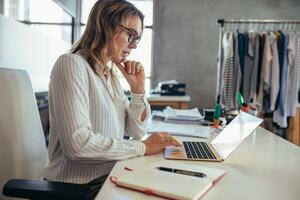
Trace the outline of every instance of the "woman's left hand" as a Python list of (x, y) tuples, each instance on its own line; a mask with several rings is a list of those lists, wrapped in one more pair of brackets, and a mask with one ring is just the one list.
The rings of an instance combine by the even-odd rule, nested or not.
[(138, 94), (142, 94), (144, 93), (145, 77), (144, 69), (140, 62), (132, 61), (126, 61), (122, 63), (124, 64), (119, 63), (115, 63), (116, 65), (124, 76), (128, 83), (129, 83), (131, 90), (132, 93)]

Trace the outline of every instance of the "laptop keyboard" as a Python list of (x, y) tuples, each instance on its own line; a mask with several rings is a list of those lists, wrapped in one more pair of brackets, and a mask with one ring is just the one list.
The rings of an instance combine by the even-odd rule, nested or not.
[(216, 158), (210, 149), (206, 142), (196, 142), (184, 141), (183, 143), (184, 149), (185, 147), (186, 154), (188, 158), (197, 159), (216, 159)]

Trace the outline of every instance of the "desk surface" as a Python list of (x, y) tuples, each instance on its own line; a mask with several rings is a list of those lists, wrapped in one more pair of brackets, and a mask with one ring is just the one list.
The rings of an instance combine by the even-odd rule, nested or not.
[[(237, 150), (230, 155), (228, 159), (221, 163), (214, 162), (192, 161), (165, 161), (168, 162), (175, 162), (190, 163), (205, 166), (223, 169), (226, 171), (226, 175), (202, 198), (206, 200), (221, 199), (272, 199), (284, 199), (295, 200), (300, 198), (300, 148), (264, 129), (260, 127), (243, 142)], [(98, 200), (107, 199), (113, 200), (116, 199), (120, 200), (143, 199), (162, 199), (155, 197), (146, 195), (142, 193), (136, 192), (121, 188), (116, 186), (107, 179), (96, 199)], [(118, 162), (113, 169), (110, 175), (118, 176), (122, 173), (124, 166), (132, 164), (148, 165), (149, 163), (164, 160), (162, 154), (151, 156), (139, 157)], [(200, 140), (196, 138), (187, 138), (190, 140)]]
[(190, 100), (190, 96), (184, 95), (186, 96), (162, 96), (158, 94), (147, 94), (146, 97), (148, 101), (176, 101), (189, 102)]

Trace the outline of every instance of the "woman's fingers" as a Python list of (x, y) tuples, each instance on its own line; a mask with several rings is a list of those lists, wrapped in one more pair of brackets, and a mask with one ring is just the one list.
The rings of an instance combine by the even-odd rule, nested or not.
[(139, 73), (142, 68), (142, 66), (140, 62), (137, 62), (136, 73)]
[(172, 137), (171, 145), (173, 146), (180, 147), (182, 146), (182, 143), (178, 140), (176, 138)]
[(128, 74), (132, 74), (132, 61), (128, 61), (124, 63), (125, 68)]
[(178, 146), (178, 147), (182, 146), (181, 142), (180, 142), (175, 138), (170, 135), (166, 132), (158, 132), (153, 134), (144, 141), (143, 141), (146, 147), (146, 151), (145, 154), (148, 155), (154, 154), (163, 151), (165, 147), (170, 146)]
[(170, 135), (168, 134), (170, 133), (165, 132), (162, 132), (158, 133), (160, 136), (160, 143), (164, 146), (172, 146), (170, 145), (177, 146), (182, 146), (182, 143), (179, 141), (174, 137)]
[(136, 63), (137, 62), (133, 61), (131, 63), (131, 74), (134, 75), (136, 74)]
[(134, 75), (139, 73), (143, 68), (140, 62), (132, 61), (126, 61), (124, 64), (124, 66), (128, 74)]
[(180, 142), (175, 138), (171, 136), (166, 136), (166, 146), (171, 146), (169, 145), (176, 146), (182, 146), (181, 142)]
[[(127, 61), (127, 60), (122, 63), (124, 64), (120, 63), (115, 63), (117, 66), (121, 71), (123, 75), (135, 75), (139, 73), (140, 71), (144, 70), (142, 64), (140, 62), (132, 61)], [(123, 73), (126, 72), (125, 74)]]
[(167, 132), (156, 132), (160, 135), (165, 135), (165, 136), (170, 134)]

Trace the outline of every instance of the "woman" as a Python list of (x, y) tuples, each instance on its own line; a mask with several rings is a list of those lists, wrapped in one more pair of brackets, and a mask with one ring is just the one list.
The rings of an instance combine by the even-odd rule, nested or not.
[[(178, 141), (166, 133), (154, 133), (144, 141), (140, 141), (146, 130), (146, 122), (150, 115), (149, 104), (145, 101), (144, 88), (145, 75), (143, 67), (140, 62), (126, 60), (132, 49), (136, 48), (143, 32), (143, 14), (132, 4), (124, 0), (101, 0), (96, 2), (90, 13), (85, 32), (69, 54), (63, 55), (58, 59), (53, 68), (49, 88), (50, 138), (48, 150), (49, 154), (49, 161), (44, 170), (44, 177), (48, 180), (76, 183), (88, 183), (92, 185), (96, 185), (98, 190), (107, 177), (117, 160), (125, 159), (138, 156), (155, 154), (162, 151), (168, 145), (182, 146)], [(124, 94), (116, 75), (116, 69), (122, 73), (130, 85), (132, 97), (130, 103)], [(134, 140), (123, 140), (125, 131)]]

